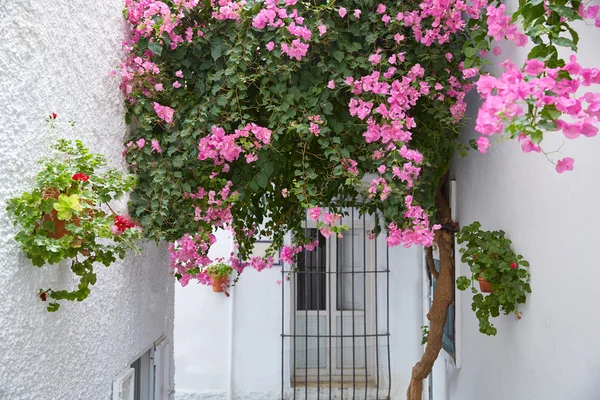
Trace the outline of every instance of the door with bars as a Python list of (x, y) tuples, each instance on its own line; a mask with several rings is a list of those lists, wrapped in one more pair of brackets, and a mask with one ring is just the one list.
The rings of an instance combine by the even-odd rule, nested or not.
[(299, 399), (341, 398), (346, 399), (388, 399), (390, 391), (389, 338), (389, 316), (387, 251), (382, 259), (378, 252), (378, 239), (369, 239), (368, 231), (374, 226), (367, 219), (360, 217), (347, 223), (352, 228), (340, 238), (333, 236), (327, 239), (307, 220), (305, 235), (319, 244), (313, 251), (298, 253), (296, 265), (283, 270), (284, 275), (290, 278), (289, 293), (282, 289), (282, 307), (288, 307), (289, 323), (282, 322), (282, 398)]

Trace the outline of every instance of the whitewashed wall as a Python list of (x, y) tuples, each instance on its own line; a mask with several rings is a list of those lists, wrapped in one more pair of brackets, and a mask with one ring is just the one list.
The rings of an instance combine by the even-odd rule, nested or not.
[[(494, 319), (499, 334), (494, 338), (479, 334), (476, 318), (470, 309), (471, 293), (462, 294), (462, 370), (451, 372), (447, 378), (449, 400), (564, 400), (568, 399), (593, 400), (600, 398), (600, 315), (598, 311), (600, 272), (598, 265), (598, 249), (600, 218), (600, 188), (597, 183), (600, 172), (600, 137), (565, 140), (561, 133), (549, 133), (543, 143), (543, 148), (548, 151), (556, 150), (564, 141), (560, 158), (571, 155), (575, 160), (575, 171), (558, 175), (542, 154), (524, 154), (515, 140), (492, 147), (487, 155), (472, 153), (465, 159), (457, 159), (454, 172), (458, 187), (458, 220), (462, 226), (478, 219), (486, 230), (503, 229), (514, 243), (514, 249), (531, 263), (532, 293), (523, 309), (523, 320), (517, 321), (508, 315)], [(583, 66), (598, 67), (600, 63), (600, 29), (579, 25), (581, 41), (578, 59)], [(523, 62), (526, 53), (507, 46), (501, 59), (508, 57), (518, 63)], [(464, 139), (475, 138), (470, 124)], [(476, 107), (471, 107), (471, 119), (475, 119)], [(462, 266), (463, 275), (468, 273), (468, 266)]]
[(46, 153), (52, 140), (44, 120), (51, 111), (59, 114), (59, 125), (66, 125), (68, 120), (77, 120), (78, 136), (95, 151), (103, 152), (114, 166), (123, 165), (121, 155), (123, 139), (127, 130), (118, 82), (108, 74), (118, 63), (125, 32), (122, 16), (123, 0), (86, 1), (82, 0), (0, 0), (0, 175), (0, 398), (14, 400), (108, 399), (111, 395), (113, 377), (163, 335), (172, 336), (173, 279), (168, 276), (166, 247), (147, 243), (141, 256), (131, 255), (124, 261), (107, 268), (97, 266), (98, 280), (87, 300), (81, 303), (64, 302), (58, 313), (48, 313), (36, 294), (40, 287), (74, 287), (67, 265), (38, 268), (31, 265), (12, 238), (15, 232), (4, 211), (6, 199), (29, 189), (38, 168), (37, 159)]
[[(244, 272), (239, 284), (228, 298), (201, 285), (191, 284), (184, 288), (176, 286), (175, 319), (175, 383), (177, 400), (238, 399), (276, 400), (280, 398), (281, 386), (281, 336), (282, 288), (275, 283), (281, 278), (281, 266), (259, 272), (249, 269)], [(419, 357), (421, 346), (421, 252), (417, 249), (393, 248), (390, 252), (390, 328), (392, 387), (392, 399), (402, 399), (408, 384), (412, 367)], [(223, 256), (231, 253), (231, 243), (211, 249), (211, 256)], [(380, 239), (379, 254), (385, 254), (385, 243)], [(231, 331), (233, 335), (231, 343), (233, 354), (230, 365), (229, 353)], [(385, 261), (382, 256), (379, 260), (379, 268), (383, 269)], [(227, 239), (227, 234), (221, 232), (218, 240)], [(289, 325), (289, 315), (285, 314), (285, 322)], [(289, 296), (289, 287), (284, 289)]]

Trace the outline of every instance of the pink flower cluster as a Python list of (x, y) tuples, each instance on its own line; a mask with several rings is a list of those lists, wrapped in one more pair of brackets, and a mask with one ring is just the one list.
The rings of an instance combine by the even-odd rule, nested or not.
[(503, 4), (497, 7), (491, 5), (487, 7), (486, 12), (488, 27), (488, 35), (494, 38), (494, 40), (499, 41), (505, 38), (508, 40), (513, 41), (517, 46), (522, 47), (528, 43), (528, 37), (518, 29), (516, 25), (511, 23), (511, 17), (506, 14), (506, 6)]
[(584, 3), (582, 3), (579, 8), (578, 13), (584, 20), (587, 19), (594, 21), (596, 27), (600, 27), (600, 5), (590, 6), (586, 8)]
[[(133, 46), (143, 39), (162, 47), (166, 47), (162, 37), (166, 35), (169, 39), (169, 49), (174, 51), (181, 43), (191, 42), (194, 35), (204, 36), (197, 23), (192, 27), (183, 28), (183, 19), (188, 12), (199, 7), (199, 0), (175, 0), (171, 5), (159, 0), (126, 0), (125, 3), (127, 20), (132, 26), (130, 38), (123, 43), (124, 50), (128, 54), (124, 62), (120, 66), (121, 90), (126, 94), (128, 101), (135, 104), (135, 97), (131, 96), (134, 91), (139, 91), (147, 97), (151, 97), (156, 92), (164, 91), (164, 84), (157, 81), (161, 72), (152, 59), (155, 55), (150, 51), (146, 51), (141, 57), (132, 52)], [(176, 88), (182, 85), (175, 80), (172, 86)]]
[(154, 102), (153, 107), (159, 118), (163, 119), (166, 123), (172, 123), (174, 114), (174, 109), (171, 108), (167, 106), (163, 106), (156, 102)]
[(234, 1), (224, 0), (219, 0), (217, 1), (211, 0), (211, 4), (214, 11), (212, 13), (212, 17), (218, 20), (231, 20), (240, 21), (240, 13), (243, 8), (247, 3), (246, 1), (242, 0), (238, 2)]
[(294, 257), (303, 250), (303, 246), (292, 246), (286, 245), (281, 249), (280, 256), (280, 260), (288, 264), (293, 264), (294, 262)]
[(481, 14), (481, 9), (487, 5), (488, 0), (473, 0), (469, 2), (461, 0), (422, 0), (419, 5), (420, 9), (403, 13), (399, 13), (395, 16), (395, 20), (403, 22), (404, 26), (411, 28), (414, 36), (417, 41), (427, 46), (430, 46), (435, 43), (442, 44), (448, 43), (452, 34), (464, 30), (466, 23), (462, 16), (464, 12), (474, 19), (479, 19)]
[[(209, 284), (210, 279), (202, 270), (213, 262), (207, 255), (210, 246), (216, 242), (215, 236), (210, 234), (205, 238), (197, 234), (193, 236), (186, 234), (180, 239), (169, 245), (170, 260), (169, 265), (174, 272), (181, 275), (180, 282), (182, 286), (186, 286), (192, 277), (199, 280), (200, 283)], [(193, 274), (190, 270), (200, 271), (202, 272)]]
[[(557, 128), (561, 130), (566, 138), (571, 139), (577, 138), (581, 135), (588, 137), (597, 135), (598, 131), (597, 125), (600, 118), (600, 94), (587, 92), (577, 97), (577, 92), (580, 88), (600, 83), (600, 70), (596, 68), (583, 68), (577, 62), (575, 56), (571, 56), (570, 61), (564, 67), (555, 69), (547, 68), (540, 60), (527, 60), (523, 71), (508, 60), (502, 64), (505, 70), (499, 78), (488, 75), (482, 75), (476, 84), (480, 96), (485, 100), (479, 111), (475, 129), (486, 136), (502, 133), (507, 125), (513, 123), (516, 117), (524, 116), (527, 101), (542, 109), (547, 106), (552, 106), (563, 115), (555, 121)], [(520, 134), (519, 139), (524, 152), (541, 151), (525, 134)], [(486, 152), (490, 141), (483, 137), (478, 140), (478, 145), (481, 152)], [(571, 79), (564, 79), (558, 74), (561, 70), (569, 73)]]
[(428, 214), (420, 207), (412, 204), (414, 198), (410, 195), (405, 196), (405, 202), (407, 209), (404, 216), (408, 221), (407, 226), (403, 228), (398, 226), (396, 223), (391, 223), (388, 227), (388, 233), (387, 242), (390, 247), (396, 246), (402, 244), (407, 248), (413, 245), (422, 245), (428, 247), (432, 245), (434, 238), (434, 232), (442, 227), (436, 224), (431, 227)]
[[(211, 134), (204, 137), (200, 140), (199, 147), (198, 159), (203, 160), (212, 159), (215, 166), (225, 164), (223, 171), (226, 172), (229, 170), (229, 165), (224, 163), (230, 163), (238, 159), (241, 153), (247, 153), (245, 162), (250, 163), (258, 159), (254, 151), (261, 148), (265, 145), (270, 143), (272, 131), (252, 123), (247, 125), (243, 128), (235, 131), (233, 134), (226, 134), (224, 129), (213, 125), (211, 128)], [(244, 147), (238, 143), (239, 138), (252, 138)]]
[(232, 181), (228, 181), (218, 194), (213, 190), (206, 192), (204, 188), (199, 188), (197, 194), (187, 194), (187, 197), (193, 198), (197, 200), (204, 200), (204, 204), (195, 207), (195, 221), (204, 221), (210, 224), (214, 227), (223, 227), (229, 225), (233, 219), (231, 212), (232, 203), (228, 200), (231, 196), (235, 196), (237, 192), (230, 192), (232, 185)]
[[(277, 29), (281, 28), (285, 26), (288, 33), (295, 38), (289, 43), (281, 43), (281, 49), (282, 53), (293, 59), (299, 61), (307, 54), (312, 33), (304, 24), (304, 18), (299, 15), (298, 9), (294, 8), (290, 11), (286, 8), (296, 4), (297, 0), (285, 0), (285, 7), (279, 7), (279, 0), (267, 0), (263, 3), (263, 7), (253, 19), (252, 24), (256, 29), (263, 29), (268, 26)], [(321, 37), (327, 30), (326, 26), (321, 24), (318, 28)], [(275, 46), (273, 42), (267, 44), (267, 50), (272, 51)], [(286, 27), (286, 20), (290, 21)]]
[(251, 257), (250, 261), (240, 261), (239, 258), (232, 255), (230, 259), (231, 264), (233, 269), (240, 274), (249, 266), (259, 272), (265, 269), (269, 269), (273, 267), (274, 260), (273, 257), (262, 257), (254, 256), (256, 257)]

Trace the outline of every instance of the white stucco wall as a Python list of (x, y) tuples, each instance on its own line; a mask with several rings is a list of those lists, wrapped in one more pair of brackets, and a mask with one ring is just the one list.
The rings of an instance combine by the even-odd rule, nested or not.
[[(564, 141), (560, 158), (571, 155), (575, 160), (575, 171), (558, 175), (542, 154), (523, 154), (517, 141), (508, 142), (492, 147), (486, 156), (472, 151), (466, 159), (456, 159), (454, 174), (458, 188), (458, 222), (464, 226), (478, 219), (486, 230), (503, 229), (514, 244), (514, 249), (530, 262), (532, 292), (523, 308), (523, 319), (516, 322), (512, 316), (502, 316), (493, 320), (499, 332), (495, 338), (479, 334), (476, 318), (471, 310), (471, 293), (462, 293), (462, 369), (448, 374), (448, 400), (563, 400), (567, 399), (590, 400), (600, 399), (600, 314), (597, 306), (599, 299), (597, 283), (600, 279), (597, 254), (600, 222), (600, 189), (597, 184), (600, 173), (600, 137), (565, 140), (561, 133), (549, 133), (544, 140), (543, 148), (548, 151), (556, 150)], [(578, 59), (583, 66), (596, 67), (600, 64), (600, 29), (579, 25), (581, 39)], [(505, 55), (518, 63), (523, 62), (524, 52), (515, 52), (514, 47), (506, 46)], [(474, 137), (470, 123), (464, 140)], [(476, 107), (471, 107), (471, 118), (475, 118)], [(462, 272), (467, 275), (469, 267), (462, 265)]]
[[(281, 278), (281, 267), (277, 267), (259, 272), (249, 269), (244, 272), (240, 281), (229, 298), (212, 292), (210, 288), (193, 283), (184, 288), (176, 286), (175, 319), (175, 383), (177, 400), (224, 400), (228, 398), (230, 378), (233, 399), (280, 400), (281, 388), (281, 308), (282, 288), (275, 283)], [(408, 384), (412, 367), (419, 357), (421, 349), (421, 253), (419, 249), (392, 248), (390, 252), (390, 324), (392, 399), (402, 399)], [(385, 243), (380, 237), (378, 268), (382, 270), (385, 265)], [(231, 251), (231, 245), (222, 245), (212, 250), (211, 256), (228, 255)], [(233, 328), (233, 363), (230, 376), (229, 347), (232, 324)], [(380, 286), (380, 306), (385, 312), (382, 286), (384, 282), (383, 277)], [(284, 317), (287, 327), (290, 321), (289, 310)], [(282, 283), (286, 286), (285, 293), (289, 297), (289, 283)], [(221, 232), (218, 241), (226, 238), (227, 234)], [(235, 316), (230, 320), (231, 307)]]
[(119, 262), (108, 268), (97, 266), (98, 281), (88, 298), (82, 303), (63, 302), (58, 313), (48, 313), (36, 294), (40, 287), (72, 287), (73, 281), (66, 265), (38, 268), (31, 265), (12, 238), (15, 232), (4, 211), (6, 199), (28, 189), (37, 171), (37, 159), (45, 153), (52, 141), (44, 120), (51, 111), (59, 115), (59, 124), (66, 125), (68, 120), (76, 120), (78, 135), (93, 151), (104, 152), (113, 165), (123, 165), (121, 155), (123, 139), (127, 130), (118, 82), (108, 74), (118, 63), (125, 31), (122, 19), (123, 0), (88, 1), (84, 0), (9, 0), (0, 2), (0, 136), (0, 281), (0, 398), (14, 400), (110, 399), (113, 377), (163, 335), (172, 336), (173, 287), (168, 273), (166, 247), (147, 243), (141, 256), (129, 255), (124, 262)]

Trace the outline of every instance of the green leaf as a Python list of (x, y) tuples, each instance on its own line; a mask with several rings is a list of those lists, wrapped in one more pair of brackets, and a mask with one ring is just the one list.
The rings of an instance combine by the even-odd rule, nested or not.
[(541, 143), (543, 139), (543, 135), (542, 131), (538, 130), (536, 130), (530, 134), (530, 139), (533, 143), (537, 144)]
[(43, 224), (43, 229), (49, 232), (54, 232), (55, 228), (55, 222), (53, 221), (45, 221)]
[(460, 276), (456, 281), (457, 288), (462, 291), (465, 290), (470, 286), (471, 280), (464, 276)]
[(339, 62), (343, 62), (342, 61), (344, 58), (344, 52), (343, 52), (339, 50), (335, 50), (333, 53), (333, 57)]
[(573, 20), (574, 19), (582, 19), (569, 7), (568, 7), (560, 5), (554, 5), (550, 4), (549, 7), (551, 10), (555, 12), (562, 17)]
[(468, 58), (472, 58), (474, 57), (476, 53), (476, 49), (472, 47), (468, 47), (464, 49), (464, 55)]
[(557, 45), (558, 46), (565, 47), (569, 47), (576, 52), (577, 48), (577, 47), (571, 39), (566, 38), (562, 37), (558, 37), (558, 38), (553, 39), (553, 43)]
[(57, 212), (58, 219), (63, 220), (70, 220), (72, 217), (74, 212), (80, 212), (82, 208), (79, 196), (75, 194), (70, 196), (62, 194), (58, 197), (58, 201), (54, 204), (54, 208)]
[(163, 45), (157, 42), (149, 42), (148, 45), (148, 49), (156, 55), (161, 56), (163, 48)]

